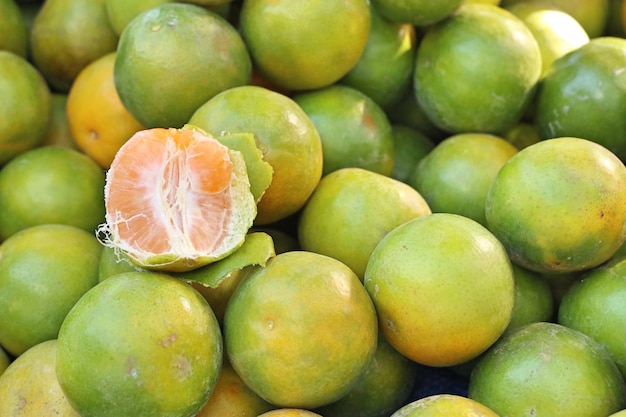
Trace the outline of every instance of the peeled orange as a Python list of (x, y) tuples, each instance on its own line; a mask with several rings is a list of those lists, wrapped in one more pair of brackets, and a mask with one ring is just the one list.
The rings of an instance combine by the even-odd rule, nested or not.
[(246, 234), (256, 215), (256, 206), (242, 154), (223, 145), (217, 140), (198, 129), (154, 128), (137, 132), (120, 148), (107, 172), (105, 190), (106, 222), (98, 228), (102, 242), (125, 253), (133, 262), (144, 268), (168, 271), (183, 271), (202, 266), (225, 257), (242, 245)]

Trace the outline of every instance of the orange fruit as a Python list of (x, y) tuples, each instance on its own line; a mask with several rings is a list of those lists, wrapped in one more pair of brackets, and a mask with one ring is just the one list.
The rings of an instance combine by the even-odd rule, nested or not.
[(542, 139), (566, 136), (577, 137), (597, 142), (610, 150), (623, 160), (626, 159), (626, 137), (624, 133), (625, 124), (623, 118), (618, 115), (626, 111), (626, 73), (621, 72), (626, 64), (626, 38), (603, 37), (594, 39), (577, 49), (555, 61), (537, 91), (535, 124)]
[(386, 112), (392, 124), (402, 124), (410, 127), (425, 135), (432, 140), (437, 142), (446, 138), (449, 134), (434, 124), (425, 113), (418, 101), (412, 89), (410, 89), (399, 103), (386, 110)]
[(15, 0), (0, 0), (0, 27), (2, 28), (0, 34), (0, 50), (4, 50), (9, 51), (26, 58), (28, 53), (30, 33), (21, 9)]
[(93, 159), (104, 169), (108, 169), (116, 153), (122, 145), (136, 132), (143, 129), (142, 125), (131, 115), (121, 102), (114, 83), (114, 66), (117, 53), (113, 52), (97, 59), (89, 64), (79, 73), (71, 87), (67, 96), (67, 117), (70, 130), (78, 148)]
[(412, 76), (417, 45), (416, 32), (415, 27), (408, 23), (400, 23), (392, 22), (382, 17), (375, 8), (370, 8), (371, 24), (369, 35), (365, 48), (360, 58), (352, 69), (337, 82), (354, 88), (364, 93), (378, 104), (381, 108), (386, 109), (396, 105), (411, 88)]
[(621, 161), (611, 152), (597, 143), (578, 138), (556, 138), (539, 142), (518, 152), (499, 171), (490, 188), (485, 207), (488, 228), (496, 235), (506, 248), (512, 261), (525, 268), (542, 273), (574, 272), (592, 268), (608, 260), (626, 240), (626, 214), (623, 209), (626, 204), (626, 169)]
[(79, 150), (76, 143), (72, 135), (70, 128), (66, 110), (67, 100), (67, 94), (61, 93), (52, 93), (51, 98), (51, 114), (48, 125), (41, 142), (39, 146), (63, 146)]
[(58, 337), (57, 368), (58, 381), (71, 405), (82, 415), (119, 416), (154, 416), (159, 415), (194, 416), (207, 402), (217, 382), (222, 362), (222, 337), (215, 317), (205, 299), (189, 285), (171, 276), (154, 272), (129, 272), (115, 275), (96, 285), (77, 302), (62, 324)]
[(361, 377), (344, 397), (333, 403), (314, 410), (325, 417), (343, 417), (347, 416), (376, 417), (388, 416), (398, 408), (405, 404), (414, 387), (419, 369), (418, 365), (401, 354), (391, 346), (383, 336), (379, 334), (376, 352), (372, 361)]
[(615, 36), (622, 37), (626, 36), (626, 31), (623, 22), (623, 8), (624, 4), (623, 0), (608, 0), (608, 14), (606, 26), (603, 35), (608, 36)]
[(590, 39), (585, 30), (575, 18), (559, 9), (540, 3), (520, 3), (507, 7), (507, 9), (522, 20), (532, 32), (539, 46), (542, 59), (542, 75), (545, 75), (552, 65), (555, 60), (587, 43)]
[(394, 146), (394, 157), (393, 170), (390, 177), (403, 182), (408, 183), (416, 167), (421, 159), (425, 157), (435, 146), (435, 142), (430, 138), (419, 131), (407, 125), (399, 124), (392, 124), (392, 131)]
[(246, 416), (255, 417), (265, 412), (275, 409), (275, 406), (267, 402), (260, 397), (249, 388), (245, 384), (226, 359), (224, 359), (216, 385), (204, 407), (193, 417), (237, 417)]
[(626, 415), (626, 409), (624, 409), (610, 415), (609, 417), (625, 417)]
[(465, 0), (446, 0), (435, 2), (424, 0), (420, 0), (409, 2), (401, 0), (372, 0), (372, 7), (379, 11), (382, 16), (394, 22), (406, 23), (410, 23), (416, 26), (427, 26), (443, 20), (451, 14), (460, 6), (464, 3)]
[(554, 300), (551, 287), (547, 279), (540, 274), (520, 267), (518, 265), (512, 264), (515, 284), (515, 301), (511, 319), (507, 327), (506, 331), (511, 331), (524, 325), (536, 322), (544, 322), (551, 321), (554, 317)]
[(538, 44), (532, 33), (519, 18), (502, 8), (484, 4), (464, 4), (446, 20), (429, 28), (423, 38), (418, 49), (414, 77), (414, 87), (418, 102), (431, 120), (441, 128), (451, 133), (476, 132), (501, 133), (519, 121), (532, 97), (541, 73), (541, 56)]
[(357, 89), (343, 85), (336, 84), (331, 86), (295, 95), (293, 99), (304, 110), (315, 126), (321, 138), (323, 153), (323, 176), (342, 168), (351, 167), (358, 167), (389, 176), (393, 170), (394, 149), (391, 125), (383, 109), (369, 97)]
[(386, 235), (377, 245), (370, 258), (365, 271), (364, 285), (372, 298), (377, 311), (381, 331), (392, 346), (410, 359), (424, 365), (437, 367), (457, 365), (475, 358), (486, 350), (502, 335), (510, 320), (514, 303), (514, 279), (511, 265), (503, 246), (487, 229), (467, 217), (446, 213), (437, 213), (416, 218), (397, 227)]
[(11, 362), (11, 360), (5, 351), (0, 346), (0, 376), (3, 374)]
[(503, 133), (503, 137), (519, 150), (538, 142), (540, 139), (536, 127), (533, 123), (526, 121), (521, 121)]
[(278, 2), (271, 0), (250, 0), (243, 2), (239, 17), (239, 28), (259, 72), (272, 83), (290, 90), (309, 90), (324, 87), (336, 82), (355, 66), (365, 49), (371, 24), (370, 8), (367, 0), (348, 0), (339, 2), (319, 0), (304, 2)]
[(622, 375), (626, 377), (626, 334), (622, 331), (626, 323), (626, 308), (624, 302), (626, 298), (626, 261), (622, 260), (610, 266), (597, 268), (591, 271), (568, 287), (561, 301), (558, 312), (558, 323), (579, 331), (591, 337), (597, 342), (606, 346)]
[(540, 322), (526, 325), (500, 339), (481, 359), (476, 365), (469, 379), (469, 398), (485, 405), (501, 416), (530, 415), (530, 410), (537, 416), (575, 415), (582, 417), (606, 416), (626, 407), (626, 384), (607, 351), (591, 338), (577, 331), (555, 323)]
[(286, 96), (263, 87), (249, 85), (230, 89), (217, 95), (197, 109), (189, 120), (189, 124), (199, 127), (216, 136), (220, 136), (222, 132), (233, 133), (253, 133), (255, 141), (263, 156), (263, 160), (269, 163), (274, 170), (271, 182), (257, 205), (258, 213), (255, 221), (255, 225), (264, 225), (276, 222), (294, 214), (302, 208), (318, 183), (322, 174), (323, 154), (320, 136), (314, 124), (301, 107), (290, 98)]
[(269, 411), (259, 415), (258, 417), (323, 417), (318, 414), (308, 410), (303, 409), (287, 408), (279, 409)]
[(0, 103), (0, 165), (4, 165), (10, 159), (23, 152), (39, 145), (42, 141), (49, 122), (52, 107), (51, 93), (41, 73), (24, 58), (14, 53), (7, 51), (0, 51), (0, 93), (3, 97)]
[(608, 22), (609, 0), (502, 0), (502, 6), (507, 7), (513, 4), (524, 3), (532, 3), (555, 7), (574, 17), (581, 25), (585, 30), (590, 38), (598, 37), (604, 34)]
[(406, 221), (431, 213), (429, 206), (421, 195), (408, 185), (381, 174), (359, 168), (345, 168), (332, 172), (323, 178), (300, 213), (298, 221), (298, 237), (302, 249), (332, 257), (346, 264), (362, 281), (370, 255), (380, 240), (389, 232)]
[(181, 128), (199, 106), (218, 93), (233, 87), (246, 84), (250, 81), (251, 61), (245, 44), (236, 29), (222, 17), (199, 6), (175, 2), (158, 5), (142, 12), (130, 21), (120, 36), (114, 68), (115, 85), (122, 103), (141, 124), (147, 127)]
[(415, 168), (408, 182), (412, 186), (424, 197), (433, 212), (443, 212), (459, 214), (470, 218), (486, 226), (485, 213), (485, 203), (490, 186), (502, 166), (518, 151), (511, 143), (500, 137), (491, 134), (475, 133), (462, 133), (451, 136), (437, 144), (434, 149), (421, 159)]
[(144, 268), (174, 271), (190, 270), (226, 257), (241, 246), (256, 214), (255, 200), (251, 192), (245, 164), (241, 153), (231, 150), (212, 137), (196, 129), (154, 128), (137, 132), (119, 149), (107, 173), (104, 194), (107, 221), (99, 229), (105, 243), (122, 251), (135, 263)]
[(32, 60), (35, 66), (39, 69), (54, 91), (58, 92), (67, 93), (72, 83), (82, 68), (99, 57), (115, 50), (117, 46), (118, 37), (110, 24), (107, 14), (104, 0), (48, 0), (43, 3), (32, 24), (30, 40)]
[(474, 400), (455, 394), (435, 394), (414, 401), (404, 406), (391, 415), (391, 417), (437, 417), (452, 416), (475, 417), (499, 417), (497, 414), (486, 406)]
[(346, 265), (330, 257), (305, 251), (293, 251), (280, 254), (268, 260), (266, 266), (257, 268), (237, 287), (226, 308), (223, 328), (226, 352), (230, 362), (245, 384), (262, 398), (280, 408), (315, 408), (331, 403), (346, 395), (367, 368), (375, 354), (377, 342), (376, 314), (372, 302), (359, 279)]
[(168, 3), (175, 2), (172, 0), (105, 0), (106, 12), (112, 27), (117, 34), (120, 35), (131, 20), (141, 13), (153, 7)]
[(44, 341), (56, 338), (60, 327), (67, 314), (82, 295), (98, 283), (98, 266), (102, 247), (93, 234), (72, 226), (48, 224), (27, 228), (11, 236), (0, 245), (0, 256), (3, 260), (0, 264), (0, 315), (4, 318), (0, 323), (0, 343), (7, 351), (16, 356), (21, 354), (29, 348)]
[(57, 339), (52, 339), (38, 344), (30, 348), (17, 358), (5, 372), (0, 375), (0, 415), (19, 417), (51, 415), (61, 417), (80, 417), (67, 400), (57, 380), (56, 369)]
[(105, 176), (100, 167), (89, 157), (71, 148), (55, 146), (47, 146), (29, 150), (19, 155), (7, 163), (0, 172), (0, 240), (4, 240), (18, 231), (32, 226), (52, 223), (72, 225), (93, 233), (98, 225), (104, 221), (104, 196)]

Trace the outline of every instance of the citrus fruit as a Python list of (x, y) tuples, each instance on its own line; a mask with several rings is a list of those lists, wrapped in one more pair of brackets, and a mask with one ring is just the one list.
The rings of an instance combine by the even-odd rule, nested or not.
[(32, 62), (39, 69), (54, 91), (66, 93), (78, 74), (87, 64), (105, 54), (113, 51), (117, 48), (118, 37), (110, 24), (107, 14), (104, 0), (51, 0), (43, 3), (32, 24), (30, 40)]
[(410, 89), (399, 103), (385, 110), (392, 124), (402, 124), (410, 127), (425, 135), (432, 140), (437, 142), (445, 138), (450, 135), (433, 123), (425, 113), (421, 106), (418, 102), (413, 90), (414, 89)]
[(555, 61), (538, 89), (536, 99), (536, 114), (535, 121), (540, 137), (544, 139), (565, 136), (573, 136), (597, 142), (610, 150), (623, 160), (626, 160), (626, 138), (624, 134), (624, 119), (618, 115), (626, 110), (626, 74), (622, 70), (626, 64), (626, 39), (611, 37), (594, 38), (586, 44)]
[(298, 238), (302, 249), (332, 257), (346, 264), (362, 281), (368, 260), (372, 252), (380, 240), (389, 232), (406, 221), (431, 213), (429, 206), (421, 195), (409, 185), (380, 174), (360, 168), (345, 168), (332, 172), (323, 178), (300, 213), (298, 221)]
[(93, 159), (104, 169), (108, 169), (118, 149), (136, 132), (143, 129), (142, 125), (131, 115), (121, 102), (114, 83), (114, 68), (116, 53), (112, 52), (93, 61), (84, 68), (77, 76), (69, 91), (66, 104), (68, 124), (73, 137), (78, 148)]
[(590, 38), (598, 37), (604, 34), (608, 20), (609, 0), (502, 0), (501, 5), (507, 7), (513, 4), (524, 3), (532, 3), (555, 7), (567, 13), (576, 19), (585, 30)]
[(126, 272), (130, 272), (145, 271), (145, 269), (139, 267), (132, 262), (125, 254), (118, 251), (113, 247), (107, 246), (103, 246), (100, 258), (98, 273), (98, 283), (116, 274)]
[(547, 279), (540, 274), (523, 268), (512, 263), (515, 285), (515, 301), (511, 319), (507, 327), (506, 331), (511, 331), (524, 325), (536, 322), (544, 322), (551, 321), (554, 317), (555, 310), (554, 305), (554, 300), (551, 287)]
[(401, 0), (372, 0), (372, 7), (379, 11), (382, 16), (394, 22), (409, 23), (418, 26), (427, 26), (443, 20), (455, 11), (459, 7), (463, 4), (465, 0), (446, 0), (434, 2), (426, 0), (418, 0), (409, 2)]
[(185, 124), (197, 108), (217, 93), (233, 87), (246, 84), (250, 81), (251, 65), (250, 57), (241, 37), (235, 28), (222, 17), (199, 6), (175, 2), (156, 6), (142, 12), (130, 21), (120, 36), (114, 68), (115, 85), (122, 103), (141, 124), (147, 127), (180, 128)]
[(449, 137), (437, 144), (434, 149), (421, 159), (415, 168), (408, 182), (412, 186), (424, 197), (433, 212), (443, 212), (459, 214), (470, 218), (486, 226), (485, 213), (485, 203), (490, 186), (501, 167), (518, 151), (512, 144), (501, 137), (490, 134), (480, 133), (461, 133)]
[(606, 26), (603, 35), (608, 36), (615, 36), (622, 37), (626, 36), (626, 33), (623, 20), (623, 8), (624, 4), (623, 0), (608, 0), (608, 14)]
[(245, 384), (226, 359), (224, 359), (216, 385), (206, 405), (193, 417), (237, 417), (246, 416), (255, 417), (265, 412), (275, 409), (276, 407), (262, 399), (248, 387)]
[(390, 123), (383, 109), (367, 95), (356, 89), (343, 85), (335, 84), (331, 86), (295, 95), (293, 99), (303, 109), (315, 126), (321, 138), (323, 154), (323, 176), (341, 168), (352, 167), (359, 167), (388, 176), (392, 173), (394, 156), (393, 137)]
[(325, 417), (342, 417), (349, 416), (372, 417), (387, 417), (406, 402), (413, 389), (419, 369), (418, 365), (401, 354), (391, 346), (383, 336), (379, 334), (376, 352), (372, 361), (361, 377), (344, 397), (333, 403), (314, 410)]
[(52, 107), (51, 93), (45, 81), (39, 71), (24, 58), (12, 52), (0, 50), (0, 94), (3, 98), (0, 104), (0, 165), (4, 164), (12, 158), (21, 153), (37, 146), (41, 143), (49, 122)]
[(106, 12), (112, 27), (117, 34), (120, 35), (131, 20), (141, 13), (153, 7), (168, 3), (172, 3), (174, 0), (105, 0)]
[(0, 240), (3, 240), (18, 231), (31, 226), (52, 223), (72, 225), (93, 233), (98, 225), (104, 220), (104, 194), (105, 176), (100, 167), (89, 157), (71, 148), (56, 146), (47, 146), (33, 149), (22, 153), (7, 163), (0, 172)]
[(424, 365), (438, 367), (455, 365), (471, 360), (489, 348), (503, 333), (509, 322), (514, 304), (514, 282), (511, 264), (502, 245), (488, 230), (475, 221), (460, 215), (445, 213), (435, 213), (411, 220), (395, 228), (380, 241), (371, 255), (365, 271), (364, 285), (372, 298), (377, 311), (380, 329), (391, 345), (408, 358)]
[(258, 417), (323, 417), (318, 414), (308, 410), (303, 409), (287, 408), (283, 408), (281, 409), (277, 409), (269, 411), (259, 415)]
[(626, 297), (626, 261), (623, 260), (613, 265), (594, 269), (568, 287), (561, 301), (558, 312), (558, 323), (579, 331), (591, 337), (597, 342), (606, 346), (622, 375), (626, 377), (626, 334), (622, 331), (626, 325), (626, 309), (624, 301)]
[(274, 223), (296, 213), (305, 203), (318, 183), (322, 174), (323, 154), (320, 136), (314, 124), (301, 107), (290, 98), (286, 96), (263, 87), (249, 85), (232, 88), (217, 95), (198, 108), (188, 122), (218, 137), (224, 132), (231, 133), (253, 133), (256, 144), (262, 153), (263, 159), (271, 165), (274, 171), (271, 182), (257, 205), (258, 211), (255, 223), (259, 225)]
[(72, 135), (70, 128), (66, 110), (67, 100), (67, 94), (63, 93), (52, 93), (51, 98), (51, 114), (50, 119), (42, 140), (39, 146), (63, 146), (79, 150)]
[(452, 394), (435, 394), (414, 401), (404, 406), (391, 415), (391, 417), (437, 417), (452, 416), (475, 417), (499, 417), (496, 413), (484, 405), (478, 402), (460, 395)]
[(13, 0), (0, 0), (0, 28), (2, 28), (0, 34), (0, 50), (4, 50), (9, 51), (26, 58), (28, 54), (30, 36), (28, 27), (19, 5)]
[(623, 164), (612, 152), (598, 144), (584, 139), (566, 137), (541, 141), (520, 151), (506, 162), (498, 173), (491, 186), (486, 201), (486, 219), (488, 227), (505, 246), (512, 261), (523, 267), (542, 273), (574, 272), (594, 267), (608, 260), (626, 240), (626, 214), (623, 209), (626, 204), (626, 169)]
[(106, 223), (99, 227), (103, 242), (126, 253), (133, 262), (142, 267), (172, 271), (190, 270), (226, 257), (241, 246), (256, 214), (256, 208), (243, 158), (239, 152), (231, 150), (212, 137), (197, 129), (154, 128), (137, 132), (119, 149), (106, 175), (105, 197)]
[(484, 355), (474, 368), (469, 381), (469, 397), (485, 405), (501, 416), (524, 415), (544, 416), (573, 415), (583, 417), (606, 416), (626, 407), (626, 385), (619, 371), (606, 350), (591, 338), (577, 331), (555, 323), (540, 322), (526, 325), (504, 336)]
[(371, 25), (370, 6), (366, 0), (348, 0), (339, 2), (320, 0), (301, 2), (278, 2), (271, 0), (246, 0), (242, 5), (239, 17), (239, 28), (259, 72), (271, 82), (279, 86), (292, 90), (307, 90), (325, 87), (337, 81), (355, 66), (365, 49)]
[(538, 142), (540, 139), (535, 125), (529, 121), (521, 121), (503, 133), (503, 137), (519, 150)]
[(61, 417), (79, 417), (78, 413), (73, 409), (67, 400), (57, 380), (56, 369), (57, 339), (52, 339), (40, 343), (30, 348), (17, 358), (5, 372), (0, 375), (0, 415), (17, 417), (40, 416), (51, 415)]
[(0, 264), (0, 315), (4, 318), (0, 323), (0, 343), (7, 351), (16, 356), (21, 354), (29, 348), (41, 342), (56, 338), (62, 322), (70, 310), (82, 295), (98, 283), (98, 268), (101, 250), (101, 246), (94, 235), (76, 227), (65, 225), (46, 224), (27, 228), (11, 236), (0, 245), (0, 256), (3, 260)]
[(171, 276), (154, 272), (129, 272), (115, 275), (96, 285), (79, 300), (63, 322), (58, 336), (57, 369), (58, 381), (68, 400), (80, 415), (117, 416), (191, 416), (196, 414), (206, 403), (217, 382), (222, 362), (222, 337), (214, 315), (204, 298), (189, 285)]
[(284, 408), (315, 408), (334, 402), (346, 394), (367, 368), (375, 354), (377, 342), (376, 314), (372, 302), (359, 279), (346, 265), (330, 257), (305, 251), (293, 251), (280, 254), (268, 260), (265, 267), (254, 269), (234, 292), (226, 308), (223, 328), (226, 352), (233, 367), (247, 386), (268, 402)]
[(386, 109), (398, 103), (411, 88), (412, 75), (417, 47), (416, 31), (414, 26), (408, 23), (400, 23), (392, 22), (380, 16), (375, 8), (370, 8), (371, 24), (369, 35), (364, 51), (354, 67), (337, 82), (357, 89), (365, 94), (377, 103), (381, 108)]
[(241, 282), (246, 279), (251, 269), (252, 268), (244, 268), (244, 269), (231, 273), (215, 288), (203, 285), (199, 283), (190, 283), (207, 301), (211, 307), (220, 325), (223, 325), (225, 310), (232, 295)]
[(5, 371), (11, 362), (11, 360), (8, 355), (3, 348), (0, 347), (0, 375), (5, 372)]
[(518, 122), (532, 97), (541, 73), (541, 56), (538, 44), (531, 32), (521, 20), (511, 13), (497, 6), (481, 4), (464, 4), (450, 17), (428, 29), (418, 48), (414, 77), (414, 88), (417, 99), (426, 114), (437, 126), (451, 133), (476, 132), (500, 133)]
[(537, 41), (541, 53), (542, 69), (542, 75), (545, 75), (552, 65), (555, 60), (587, 43), (590, 40), (584, 28), (571, 15), (553, 7), (538, 3), (520, 3), (507, 7), (506, 9), (518, 17), (525, 23), (532, 33)]
[(401, 124), (392, 124), (392, 131), (394, 146), (394, 157), (393, 170), (390, 177), (408, 184), (413, 172), (421, 159), (427, 155), (435, 146), (435, 142), (431, 139), (419, 131), (407, 125)]

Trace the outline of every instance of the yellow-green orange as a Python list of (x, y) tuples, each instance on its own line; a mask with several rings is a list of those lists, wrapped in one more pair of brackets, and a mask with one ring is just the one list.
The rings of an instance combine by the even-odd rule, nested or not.
[(406, 1), (402, 0), (372, 0), (372, 6), (379, 11), (381, 15), (393, 22), (408, 23), (418, 26), (427, 26), (443, 20), (451, 14), (464, 3), (464, 0), (442, 0), (435, 2), (427, 0)]
[(368, 366), (375, 354), (377, 342), (377, 329), (376, 314), (371, 300), (357, 276), (343, 263), (327, 256), (304, 251), (292, 251), (277, 255), (268, 261), (266, 267), (255, 269), (239, 286), (232, 296), (226, 310), (223, 329), (225, 340), (225, 350), (233, 367), (247, 386), (265, 400), (279, 407), (314, 408), (333, 402), (346, 395)]
[(128, 24), (120, 37), (114, 69), (115, 85), (122, 102), (131, 114), (146, 127), (182, 128), (196, 109), (219, 92), (249, 83), (251, 74), (251, 62), (246, 46), (236, 29), (222, 17), (199, 6), (180, 3), (166, 3), (149, 9), (139, 14)]
[(31, 30), (31, 56), (34, 63), (54, 90), (58, 92), (67, 92), (76, 76), (87, 64), (105, 54), (113, 51), (117, 48), (118, 37), (110, 24), (107, 14), (104, 0), (48, 0), (43, 3), (33, 22)]
[(23, 57), (27, 57), (29, 45), (29, 29), (24, 18), (21, 10), (18, 4), (13, 0), (0, 0), (0, 50), (7, 50)]
[(0, 375), (0, 415), (16, 417), (47, 416), (66, 417), (80, 417), (67, 400), (57, 380), (56, 371), (57, 339), (52, 339), (40, 343), (30, 348), (18, 357), (4, 373)]
[(41, 143), (49, 122), (52, 105), (51, 100), (51, 93), (41, 73), (24, 58), (14, 53), (7, 51), (0, 51), (0, 94), (3, 98), (0, 102), (0, 165), (4, 164), (12, 158), (21, 153), (37, 146)]
[(606, 416), (626, 407), (626, 385), (618, 369), (606, 349), (590, 337), (570, 328), (554, 323), (541, 322), (526, 325), (504, 336), (481, 359), (474, 368), (469, 381), (469, 397), (487, 406), (501, 416), (528, 415), (531, 409), (536, 416), (564, 416), (595, 417)]
[(11, 362), (11, 360), (8, 355), (4, 349), (0, 347), (0, 375), (4, 372)]
[(394, 162), (391, 177), (403, 182), (408, 183), (414, 171), (420, 160), (428, 154), (435, 146), (435, 142), (424, 134), (410, 126), (402, 124), (392, 124), (392, 130), (394, 146)]
[(52, 106), (50, 119), (44, 135), (40, 145), (43, 146), (64, 146), (76, 149), (78, 149), (75, 141), (71, 133), (66, 110), (67, 100), (67, 94), (63, 93), (53, 93), (52, 96), (51, 106)]
[(626, 121), (620, 115), (626, 112), (626, 72), (622, 71), (626, 64), (626, 39), (614, 37), (603, 37), (593, 39), (579, 48), (556, 60), (544, 78), (537, 92), (535, 122), (540, 138), (544, 139), (565, 136), (573, 136), (594, 141), (606, 147), (623, 160), (626, 160)]
[(626, 335), (622, 330), (626, 325), (626, 306), (623, 302), (626, 298), (626, 261), (622, 261), (607, 267), (600, 267), (588, 273), (580, 280), (574, 282), (565, 293), (559, 307), (558, 314), (558, 323), (577, 330), (589, 336), (607, 348), (623, 376), (626, 376)]
[(410, 359), (427, 366), (450, 366), (469, 361), (484, 352), (501, 336), (509, 322), (514, 304), (514, 282), (512, 268), (503, 246), (488, 230), (475, 221), (460, 215), (445, 213), (435, 213), (411, 220), (397, 227), (385, 236), (374, 249), (366, 268), (364, 284), (376, 307), (380, 329), (392, 346)]
[(106, 11), (110, 22), (115, 32), (120, 35), (131, 20), (141, 13), (153, 7), (168, 3), (172, 3), (174, 0), (105, 0)]
[(431, 209), (421, 195), (409, 185), (380, 174), (360, 168), (345, 168), (333, 172), (322, 179), (300, 214), (298, 222), (298, 238), (303, 249), (332, 257), (344, 263), (363, 279), (367, 263), (374, 248), (385, 235), (398, 226), (417, 217), (432, 213)]
[(17, 156), (4, 166), (0, 174), (0, 240), (4, 240), (19, 230), (36, 225), (52, 223), (72, 225), (93, 233), (98, 225), (104, 221), (104, 185), (105, 177), (103, 172), (96, 162), (87, 156), (71, 148), (56, 146), (47, 146), (29, 150)]
[(282, 87), (293, 90), (306, 90), (324, 87), (337, 81), (355, 66), (365, 49), (371, 24), (370, 7), (366, 0), (347, 0), (339, 2), (325, 0), (278, 2), (271, 0), (250, 0), (243, 2), (239, 20), (239, 28), (259, 71), (270, 81)]
[(218, 324), (209, 306), (202, 296), (189, 285), (173, 277), (153, 272), (128, 272), (113, 276), (96, 285), (79, 300), (63, 322), (58, 336), (57, 369), (58, 381), (72, 406), (82, 415), (115, 416), (193, 416), (205, 405), (217, 382), (223, 358), (222, 339)]
[(499, 133), (513, 125), (520, 119), (532, 96), (541, 73), (541, 56), (538, 44), (531, 32), (522, 21), (511, 13), (497, 6), (480, 4), (464, 4), (451, 16), (440, 23), (429, 28), (422, 40), (418, 49), (414, 77), (414, 88), (417, 99), (424, 111), (433, 122), (441, 128), (452, 133), (473, 132)]
[(506, 331), (511, 331), (520, 327), (534, 322), (551, 321), (554, 317), (555, 309), (552, 291), (547, 279), (540, 274), (520, 267), (516, 264), (512, 264), (515, 283), (515, 301), (511, 319), (507, 327)]
[(401, 408), (391, 415), (391, 417), (446, 417), (450, 416), (477, 417), (500, 417), (496, 413), (483, 404), (463, 396), (452, 394), (435, 394), (433, 395), (415, 400)]
[(410, 88), (412, 80), (411, 79), (417, 47), (416, 31), (414, 26), (408, 23), (400, 23), (392, 22), (382, 17), (374, 8), (370, 8), (371, 16), (371, 26), (366, 46), (360, 58), (353, 68), (343, 77), (338, 81), (342, 84), (350, 86), (363, 92), (384, 109), (389, 108), (399, 102)]
[(391, 125), (383, 109), (366, 94), (354, 88), (343, 85), (336, 84), (331, 86), (295, 95), (293, 99), (304, 110), (315, 126), (321, 138), (323, 153), (323, 176), (342, 168), (351, 167), (357, 167), (389, 176), (393, 172), (394, 151)]
[(499, 171), (490, 188), (485, 207), (487, 226), (505, 246), (512, 261), (528, 269), (543, 273), (574, 272), (594, 267), (608, 260), (626, 240), (626, 214), (623, 209), (626, 205), (626, 167), (613, 153), (596, 143), (582, 139), (569, 137), (541, 141), (518, 152)]
[(490, 186), (500, 169), (511, 157), (517, 153), (517, 149), (509, 142), (502, 138), (491, 134), (471, 133), (461, 133), (450, 137), (437, 144), (434, 149), (421, 159), (415, 168), (408, 182), (412, 186), (424, 197), (433, 212), (444, 212), (464, 215), (486, 226), (485, 203)]
[(263, 87), (249, 85), (230, 89), (215, 96), (196, 110), (188, 123), (196, 126), (218, 137), (224, 132), (233, 133), (253, 133), (257, 144), (263, 155), (263, 159), (271, 165), (274, 170), (272, 180), (258, 204), (258, 213), (255, 221), (257, 225), (274, 223), (295, 213), (302, 208), (317, 185), (322, 175), (323, 153), (320, 136), (314, 124), (298, 104), (288, 97)]
[(269, 411), (259, 415), (258, 417), (323, 417), (318, 414), (311, 411), (305, 409), (291, 408), (280, 408), (282, 409), (277, 409)]
[(28, 228), (13, 235), (0, 245), (0, 285), (3, 289), (0, 293), (0, 315), (4, 318), (0, 323), (0, 344), (13, 355), (20, 355), (29, 348), (44, 341), (57, 338), (58, 331), (67, 314), (82, 295), (98, 283), (98, 266), (102, 247), (94, 235), (72, 226), (47, 224)]

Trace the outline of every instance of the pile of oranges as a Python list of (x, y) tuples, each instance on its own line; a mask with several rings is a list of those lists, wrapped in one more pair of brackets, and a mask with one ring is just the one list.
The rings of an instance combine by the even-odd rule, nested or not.
[[(563, 416), (602, 417), (626, 416), (626, 124), (626, 3), (622, 0), (298, 0), (0, 0), (0, 377), (0, 416), (295, 417)], [(425, 390), (441, 374), (458, 385)]]

